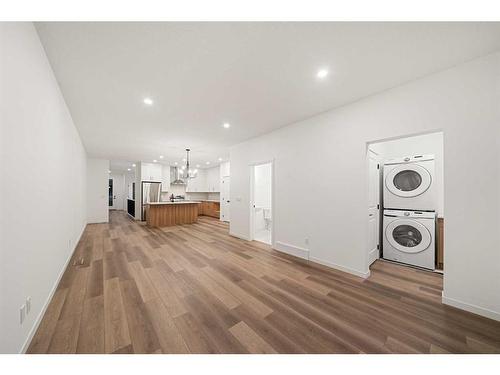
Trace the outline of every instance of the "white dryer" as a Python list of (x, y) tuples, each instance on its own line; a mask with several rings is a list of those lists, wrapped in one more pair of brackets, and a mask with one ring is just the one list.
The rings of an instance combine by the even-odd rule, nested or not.
[(392, 210), (384, 210), (384, 215), (383, 222), (384, 226), (383, 245), (383, 258), (390, 260), (434, 270), (435, 266), (435, 212), (412, 211)]
[(414, 210), (433, 211), (437, 211), (437, 190), (435, 186), (434, 167), (434, 155), (419, 155), (415, 156), (388, 160), (384, 162), (384, 209), (393, 209)]

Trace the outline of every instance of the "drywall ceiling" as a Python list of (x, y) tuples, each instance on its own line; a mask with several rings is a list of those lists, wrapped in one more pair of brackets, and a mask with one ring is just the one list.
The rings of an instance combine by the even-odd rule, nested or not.
[[(164, 154), (164, 162), (181, 161), (186, 147), (191, 147), (193, 163), (217, 162), (218, 157), (227, 157), (229, 146), (316, 114), (500, 49), (500, 23), (125, 23), (50, 23), (37, 23), (36, 27), (75, 123), (79, 130), (88, 153), (92, 156), (118, 160), (151, 161)], [(316, 72), (325, 67), (331, 72), (323, 81), (316, 78)], [(151, 107), (143, 103), (145, 96), (155, 101)], [(232, 124), (228, 130), (222, 127), (224, 121)]]

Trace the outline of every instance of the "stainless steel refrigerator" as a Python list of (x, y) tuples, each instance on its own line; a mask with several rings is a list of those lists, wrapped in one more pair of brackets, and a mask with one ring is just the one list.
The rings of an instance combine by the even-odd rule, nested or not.
[(144, 221), (146, 220), (146, 205), (151, 202), (159, 202), (161, 195), (161, 182), (142, 182), (141, 192), (142, 202), (142, 207), (141, 220)]

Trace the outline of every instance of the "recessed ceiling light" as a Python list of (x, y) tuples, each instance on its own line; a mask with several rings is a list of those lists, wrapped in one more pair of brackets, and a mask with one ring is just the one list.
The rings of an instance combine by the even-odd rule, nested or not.
[(186, 162), (186, 158), (183, 158), (182, 161)]
[(136, 164), (132, 164), (132, 167), (136, 167)]
[(178, 165), (178, 162), (173, 163), (176, 165)]
[(151, 98), (147, 97), (143, 99), (143, 103), (149, 106), (152, 106), (154, 102), (153, 101)]
[(317, 78), (322, 79), (326, 78), (328, 76), (329, 72), (327, 69), (320, 69), (317, 73)]
[(198, 168), (201, 166), (198, 164), (195, 166)]
[(210, 161), (207, 161), (206, 164), (209, 165), (210, 163)]
[(129, 169), (128, 167), (127, 171), (131, 171), (130, 167)]
[(162, 155), (160, 155), (159, 158), (162, 159), (165, 157)]
[(229, 123), (225, 123), (224, 122), (223, 127), (227, 129), (230, 128), (231, 125)]
[(111, 172), (111, 170), (108, 170), (109, 175)]
[(158, 161), (155, 159), (152, 161), (155, 163)]
[(222, 161), (223, 160), (220, 156), (218, 159), (218, 161)]

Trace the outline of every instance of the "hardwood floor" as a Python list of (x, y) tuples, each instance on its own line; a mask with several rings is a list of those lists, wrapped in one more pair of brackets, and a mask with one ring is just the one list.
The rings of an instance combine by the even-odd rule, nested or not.
[(130, 219), (122, 212), (112, 211), (109, 224), (88, 225), (28, 350), (29, 353), (456, 353), (500, 353), (500, 323), (444, 305), (441, 301), (442, 276), (380, 261), (371, 266), (372, 275), (366, 280), (338, 271), (306, 263), (272, 250), (267, 245), (239, 240), (228, 235), (228, 226), (215, 219), (201, 216), (196, 224), (156, 229), (149, 228)]

